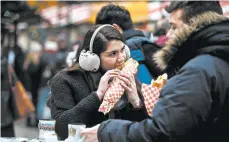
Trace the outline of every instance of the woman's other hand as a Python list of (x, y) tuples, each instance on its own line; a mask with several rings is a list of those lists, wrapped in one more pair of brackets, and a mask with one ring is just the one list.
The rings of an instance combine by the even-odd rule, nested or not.
[(120, 75), (118, 76), (120, 80), (122, 80), (121, 84), (127, 92), (128, 96), (128, 99), (130, 102), (134, 107), (135, 108), (140, 108), (141, 106), (141, 102), (139, 97), (138, 94), (135, 80), (134, 75), (125, 73), (120, 73)]

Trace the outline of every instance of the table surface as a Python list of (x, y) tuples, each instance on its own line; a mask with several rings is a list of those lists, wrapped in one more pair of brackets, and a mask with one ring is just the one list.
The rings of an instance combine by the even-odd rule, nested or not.
[(28, 142), (26, 141), (35, 142), (43, 142), (41, 140), (37, 139), (27, 138), (13, 137), (12, 138), (8, 137), (1, 137), (0, 140), (2, 142)]
[(50, 140), (41, 140), (37, 139), (27, 138), (14, 137), (10, 138), (6, 137), (0, 137), (0, 142), (63, 142), (65, 141), (52, 140), (54, 139)]

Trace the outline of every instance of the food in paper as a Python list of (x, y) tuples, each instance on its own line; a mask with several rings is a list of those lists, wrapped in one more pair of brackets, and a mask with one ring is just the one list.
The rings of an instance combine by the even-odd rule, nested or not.
[[(120, 83), (123, 82), (117, 77), (115, 77), (113, 81), (111, 83), (104, 96), (102, 104), (100, 105), (99, 112), (104, 112), (102, 113), (107, 114), (115, 105), (124, 93), (125, 90), (124, 89), (121, 85)], [(129, 60), (125, 62), (121, 68), (119, 68), (123, 73), (136, 74), (138, 65), (139, 65), (138, 62), (131, 58)]]

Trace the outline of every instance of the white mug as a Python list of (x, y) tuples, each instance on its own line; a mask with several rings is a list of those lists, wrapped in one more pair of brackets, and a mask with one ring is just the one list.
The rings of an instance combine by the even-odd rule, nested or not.
[(38, 128), (39, 130), (39, 139), (44, 140), (57, 140), (57, 137), (55, 131), (55, 125), (56, 121), (54, 120), (39, 120)]
[(82, 124), (78, 124), (77, 123), (73, 124), (68, 124), (68, 141), (81, 142), (85, 141), (84, 140), (84, 138), (80, 136), (80, 132), (81, 128), (86, 128), (86, 125)]

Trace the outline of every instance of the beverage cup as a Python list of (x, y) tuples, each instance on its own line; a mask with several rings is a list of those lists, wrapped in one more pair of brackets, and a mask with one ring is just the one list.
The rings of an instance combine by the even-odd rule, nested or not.
[(84, 138), (80, 136), (80, 131), (82, 128), (86, 128), (86, 125), (77, 123), (73, 123), (75, 124), (68, 124), (68, 141), (83, 142), (84, 140)]
[(39, 132), (39, 139), (42, 140), (53, 140), (53, 141), (57, 140), (57, 137), (55, 131), (55, 127), (56, 121), (54, 120), (39, 120), (38, 126)]

